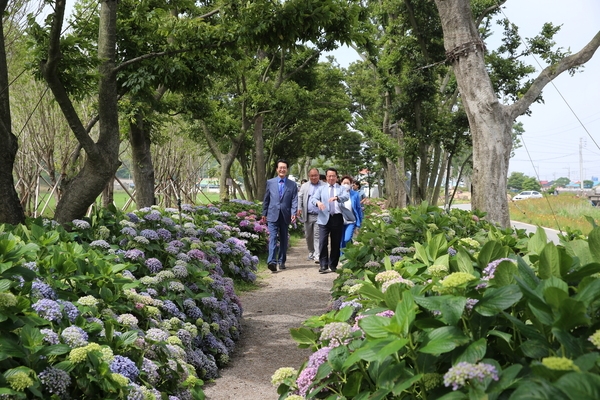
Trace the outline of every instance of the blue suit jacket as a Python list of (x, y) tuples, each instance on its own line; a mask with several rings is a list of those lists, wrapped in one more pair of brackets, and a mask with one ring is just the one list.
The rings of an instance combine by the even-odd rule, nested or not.
[(268, 222), (275, 222), (279, 219), (280, 211), (286, 224), (291, 224), (291, 216), (296, 214), (298, 203), (298, 189), (296, 183), (286, 178), (285, 180), (283, 196), (282, 196), (281, 200), (279, 194), (279, 175), (274, 178), (267, 180), (265, 196), (263, 202), (263, 208), (262, 215), (266, 217)]
[[(313, 196), (311, 196), (310, 201), (313, 205), (317, 206), (317, 202), (323, 202), (326, 206), (325, 210), (319, 210), (317, 221), (317, 224), (322, 225), (326, 225), (329, 219), (329, 208), (330, 189), (329, 184), (325, 184), (327, 185), (320, 186)], [(341, 204), (349, 199), (349, 195), (347, 191), (340, 185), (336, 183), (334, 186), (334, 196), (338, 196), (338, 206), (341, 207)]]
[(356, 191), (352, 190), (350, 190), (350, 195), (352, 207), (354, 214), (356, 218), (355, 225), (358, 228), (360, 228), (364, 217), (363, 211), (360, 202), (360, 193)]

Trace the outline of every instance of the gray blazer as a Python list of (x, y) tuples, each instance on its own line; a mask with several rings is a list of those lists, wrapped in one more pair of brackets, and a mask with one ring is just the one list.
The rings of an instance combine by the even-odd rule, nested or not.
[[(319, 210), (319, 212), (317, 220), (317, 224), (322, 225), (326, 225), (329, 219), (329, 201), (330, 195), (329, 186), (330, 185), (326, 184), (320, 187), (311, 198), (310, 200), (313, 205), (317, 205), (317, 202), (323, 202), (326, 206), (325, 210)], [(349, 192), (340, 185), (336, 183), (334, 186), (334, 196), (338, 196), (337, 202), (339, 207), (342, 207), (342, 203), (343, 203), (349, 199)]]
[[(308, 201), (310, 196), (311, 186), (312, 185), (310, 181), (303, 183), (300, 189), (298, 196), (298, 202), (299, 208), (302, 212), (300, 218), (303, 223), (306, 223), (307, 219), (308, 211)], [(318, 190), (320, 186), (325, 186), (327, 185), (324, 181), (319, 181), (317, 185), (318, 185), (317, 190)]]
[(297, 214), (297, 209), (298, 191), (296, 183), (286, 178), (283, 195), (281, 199), (279, 197), (279, 177), (277, 176), (274, 178), (267, 180), (265, 196), (263, 202), (263, 208), (262, 215), (266, 217), (268, 222), (275, 222), (279, 219), (280, 211), (286, 224), (291, 224), (291, 216)]

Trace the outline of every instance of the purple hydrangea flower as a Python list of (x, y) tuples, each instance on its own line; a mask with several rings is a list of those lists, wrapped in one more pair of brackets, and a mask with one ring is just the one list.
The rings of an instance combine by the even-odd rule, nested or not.
[(143, 259), (145, 256), (143, 251), (136, 249), (132, 249), (125, 252), (124, 258), (132, 260), (136, 260)]
[(113, 360), (110, 365), (110, 370), (114, 373), (118, 373), (128, 378), (132, 381), (136, 380), (139, 374), (139, 370), (135, 364), (132, 360), (126, 357), (119, 355), (115, 355)]
[(125, 235), (131, 236), (135, 236), (137, 235), (137, 231), (133, 228), (128, 226), (124, 227), (123, 227), (120, 232)]
[(60, 344), (60, 340), (58, 334), (50, 329), (41, 329), (40, 332), (44, 336), (43, 340), (47, 343), (53, 345)]
[(58, 322), (62, 317), (62, 313), (59, 305), (56, 301), (49, 299), (41, 299), (32, 305), (32, 308), (37, 312), (40, 317), (50, 321)]
[(145, 261), (145, 264), (148, 268), (151, 273), (157, 273), (163, 269), (163, 265), (162, 265), (161, 261), (155, 258), (150, 258)]
[(157, 211), (156, 210), (152, 210), (151, 212), (143, 216), (144, 219), (148, 221), (157, 221), (161, 220), (161, 214)]
[(145, 229), (140, 232), (140, 235), (150, 240), (158, 240), (159, 238), (159, 236), (157, 232), (153, 230), (149, 229)]
[(79, 315), (79, 311), (77, 307), (72, 303), (68, 301), (62, 300), (58, 300), (57, 302), (62, 306), (64, 314), (66, 315), (70, 322), (74, 322)]
[(32, 287), (31, 291), (33, 296), (37, 298), (42, 298), (56, 300), (57, 296), (54, 290), (47, 284), (36, 278), (32, 283)]
[(130, 221), (134, 223), (138, 223), (140, 221), (139, 217), (135, 214), (131, 212), (130, 212), (126, 214), (126, 215)]
[(38, 374), (38, 377), (45, 389), (48, 393), (62, 397), (67, 394), (67, 390), (71, 383), (71, 379), (68, 373), (63, 370), (56, 368), (52, 367), (48, 367)]
[(170, 240), (172, 236), (171, 232), (166, 229), (162, 228), (160, 228), (156, 230), (156, 232), (161, 240)]

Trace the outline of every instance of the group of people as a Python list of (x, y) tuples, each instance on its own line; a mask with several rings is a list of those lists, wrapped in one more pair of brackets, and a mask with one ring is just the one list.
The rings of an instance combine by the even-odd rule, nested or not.
[(265, 197), (264, 196), (262, 217), (267, 223), (269, 234), (269, 254), (267, 260), (268, 268), (274, 272), (285, 269), (288, 240), (288, 227), (298, 219), (304, 223), (306, 240), (309, 253), (308, 258), (318, 264), (320, 274), (336, 270), (339, 263), (341, 251), (351, 241), (354, 234), (360, 227), (363, 219), (363, 213), (361, 205), (361, 196), (357, 190), (352, 177), (344, 175), (339, 182), (336, 168), (327, 168), (325, 175), (325, 181), (321, 181), (319, 169), (314, 168), (309, 171), (309, 180), (301, 185), (299, 192), (295, 183), (287, 178), (289, 166), (287, 161), (279, 159), (277, 163), (277, 176), (267, 181)]

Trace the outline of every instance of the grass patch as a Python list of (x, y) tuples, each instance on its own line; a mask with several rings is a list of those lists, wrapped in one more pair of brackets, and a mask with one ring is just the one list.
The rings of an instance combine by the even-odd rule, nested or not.
[(587, 236), (593, 227), (586, 217), (592, 218), (596, 221), (600, 221), (600, 207), (594, 207), (585, 196), (581, 197), (570, 193), (563, 193), (557, 196), (545, 196), (541, 199), (530, 199), (519, 201), (509, 202), (510, 219), (513, 220), (555, 229), (564, 230), (578, 230)]

